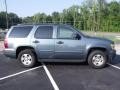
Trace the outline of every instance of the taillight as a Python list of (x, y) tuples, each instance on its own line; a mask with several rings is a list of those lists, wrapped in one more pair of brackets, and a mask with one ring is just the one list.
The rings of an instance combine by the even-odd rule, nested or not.
[(8, 42), (7, 38), (5, 38), (4, 43), (4, 47), (7, 48), (8, 48)]

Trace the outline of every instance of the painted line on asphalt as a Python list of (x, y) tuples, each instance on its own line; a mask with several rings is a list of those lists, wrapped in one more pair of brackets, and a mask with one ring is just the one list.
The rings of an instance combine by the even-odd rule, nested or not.
[(120, 70), (120, 67), (113, 65), (109, 63), (107, 64), (109, 65)]
[(47, 67), (43, 62), (42, 64), (44, 69), (47, 75), (50, 80), (50, 81), (54, 88), (54, 90), (60, 90), (58, 87), (58, 86), (50, 73)]
[(27, 72), (35, 70), (42, 67), (43, 66), (40, 66), (26, 70), (13, 74), (0, 78), (0, 81), (3, 80), (16, 76)]

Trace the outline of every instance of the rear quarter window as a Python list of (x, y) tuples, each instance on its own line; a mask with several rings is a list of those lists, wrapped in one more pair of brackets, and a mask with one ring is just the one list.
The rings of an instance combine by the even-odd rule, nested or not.
[(13, 28), (10, 33), (9, 36), (9, 38), (24, 38), (28, 36), (33, 27), (34, 26), (25, 26), (21, 27), (13, 27)]

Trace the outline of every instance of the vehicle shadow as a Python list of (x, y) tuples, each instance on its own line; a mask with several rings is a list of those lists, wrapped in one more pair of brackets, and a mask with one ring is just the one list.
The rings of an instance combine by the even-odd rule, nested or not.
[(88, 63), (86, 62), (45, 62), (46, 65), (59, 65), (63, 66), (61, 65), (65, 66), (63, 65), (68, 66), (73, 65), (77, 66), (82, 65), (88, 65)]

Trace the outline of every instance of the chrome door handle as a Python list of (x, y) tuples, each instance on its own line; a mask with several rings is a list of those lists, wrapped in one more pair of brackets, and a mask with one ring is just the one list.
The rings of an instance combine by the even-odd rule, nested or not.
[(40, 43), (38, 42), (40, 41), (37, 40), (33, 41), (33, 43)]
[(63, 44), (65, 42), (59, 41), (58, 40), (57, 44)]

